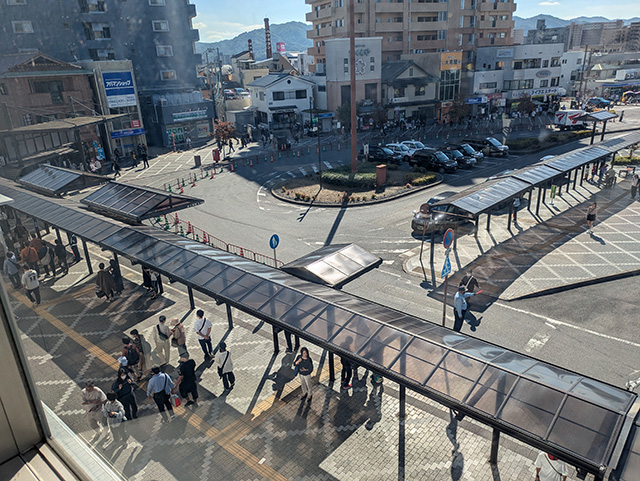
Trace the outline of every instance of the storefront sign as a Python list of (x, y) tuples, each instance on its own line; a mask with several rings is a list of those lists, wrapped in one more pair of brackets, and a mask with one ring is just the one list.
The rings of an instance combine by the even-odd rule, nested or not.
[(137, 101), (133, 82), (132, 73), (128, 72), (103, 72), (102, 74), (108, 107), (115, 108), (137, 105)]
[(209, 136), (209, 128), (208, 124), (204, 123), (202, 124), (197, 124), (197, 130), (198, 138), (205, 138)]
[(527, 95), (533, 97), (535, 96), (554, 95), (558, 94), (558, 87), (551, 87), (553, 88), (529, 89), (530, 90), (513, 91), (512, 95), (512, 99), (517, 99), (518, 97), (527, 96)]
[(541, 78), (546, 78), (550, 76), (551, 75), (551, 71), (547, 70), (541, 70), (536, 73), (536, 77)]
[(396, 97), (398, 98), (394, 98), (390, 99), (390, 102), (393, 103), (402, 103), (410, 101), (408, 97)]
[(493, 100), (502, 99), (502, 92), (498, 92), (500, 93), (495, 93), (487, 94), (486, 96), (489, 100)]
[(285, 42), (277, 42), (276, 45), (276, 51), (280, 53), (284, 53), (286, 51), (285, 48)]
[(502, 49), (497, 49), (496, 54), (496, 58), (512, 58), (514, 54), (514, 49), (510, 48), (500, 48)]
[(111, 138), (115, 139), (134, 136), (141, 135), (145, 134), (145, 129), (143, 128), (133, 128), (135, 129), (130, 129), (122, 130), (111, 132)]
[(440, 70), (460, 70), (462, 62), (462, 52), (442, 52), (440, 56)]
[(203, 119), (207, 118), (207, 109), (197, 110), (185, 112), (172, 113), (172, 117), (174, 122), (181, 122), (186, 121)]
[(131, 124), (132, 128), (140, 128), (141, 126), (141, 121), (139, 120), (131, 120)]
[(640, 69), (623, 69), (616, 72), (615, 80), (620, 81), (629, 80), (640, 79)]
[(478, 97), (473, 97), (465, 99), (465, 103), (469, 105), (480, 104), (482, 104), (487, 103), (488, 99), (486, 96), (482, 96)]

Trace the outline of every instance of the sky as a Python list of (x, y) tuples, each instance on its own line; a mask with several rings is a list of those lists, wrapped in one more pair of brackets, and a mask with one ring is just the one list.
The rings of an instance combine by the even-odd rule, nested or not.
[[(194, 27), (200, 29), (200, 41), (209, 42), (232, 38), (243, 32), (263, 27), (263, 19), (267, 16), (272, 24), (293, 21), (305, 22), (305, 14), (311, 10), (304, 0), (190, 0), (196, 5), (198, 14), (194, 21)], [(566, 19), (582, 16), (597, 16), (625, 18), (640, 17), (640, 0), (518, 0), (516, 15), (527, 18), (540, 14), (547, 14)]]

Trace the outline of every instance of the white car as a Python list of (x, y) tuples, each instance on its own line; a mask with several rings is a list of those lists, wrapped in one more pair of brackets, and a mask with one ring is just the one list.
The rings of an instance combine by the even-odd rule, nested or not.
[(391, 143), (384, 146), (391, 150), (395, 153), (401, 155), (403, 161), (408, 162), (412, 159), (415, 150), (411, 149), (407, 146), (401, 143), (397, 144), (395, 143)]
[(405, 141), (401, 142), (402, 144), (407, 146), (409, 149), (413, 151), (412, 156), (415, 151), (425, 149), (426, 147), (423, 143), (418, 141), (411, 140), (409, 141)]

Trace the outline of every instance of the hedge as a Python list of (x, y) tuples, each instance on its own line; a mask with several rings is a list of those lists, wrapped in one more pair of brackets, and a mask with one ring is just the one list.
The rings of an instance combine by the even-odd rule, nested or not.
[(376, 184), (376, 172), (370, 172), (351, 174), (350, 168), (348, 172), (338, 172), (337, 170), (325, 171), (322, 174), (322, 182), (338, 186), (361, 188), (375, 188)]
[(616, 158), (614, 162), (614, 165), (635, 165), (640, 164), (640, 157), (624, 157), (616, 156)]
[(415, 172), (409, 173), (405, 176), (405, 183), (410, 184), (417, 186), (427, 185), (432, 183), (436, 181), (437, 177), (435, 174), (431, 173), (427, 174)]

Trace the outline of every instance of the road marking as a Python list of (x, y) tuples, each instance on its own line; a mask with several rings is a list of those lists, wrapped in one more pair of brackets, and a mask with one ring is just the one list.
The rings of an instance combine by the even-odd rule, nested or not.
[(299, 167), (299, 171), (301, 172), (303, 176), (306, 176), (307, 175), (305, 169), (304, 171), (303, 167)]
[(292, 174), (292, 171), (288, 171), (287, 174), (293, 178), (297, 177), (296, 176), (293, 172)]
[(495, 305), (521, 313), (539, 318), (553, 325), (568, 327), (589, 334), (609, 340), (617, 341), (634, 347), (640, 347), (640, 344), (611, 336), (595, 331), (576, 326), (565, 322), (556, 320), (548, 317), (521, 309), (506, 305), (498, 301)]
[(313, 166), (312, 167), (312, 168), (315, 174), (318, 174), (319, 171), (317, 167), (315, 165)]
[(323, 164), (329, 169), (333, 168), (332, 167), (332, 165), (327, 161), (323, 161)]
[(540, 350), (546, 344), (550, 337), (550, 335), (546, 333), (539, 332), (534, 335), (528, 342), (526, 346), (524, 347), (524, 351), (531, 353), (535, 351)]
[(383, 263), (385, 265), (390, 265), (394, 263), (396, 261), (394, 260), (383, 260), (382, 264)]

